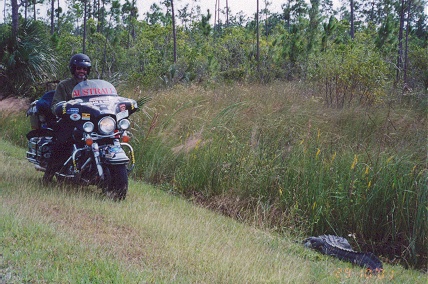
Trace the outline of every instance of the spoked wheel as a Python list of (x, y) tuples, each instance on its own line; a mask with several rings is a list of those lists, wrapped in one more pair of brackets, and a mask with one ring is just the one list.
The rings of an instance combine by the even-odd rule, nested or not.
[(106, 196), (115, 200), (125, 200), (128, 189), (128, 173), (126, 165), (110, 165), (104, 168), (104, 174), (105, 178), (103, 182), (102, 180), (101, 187), (103, 192)]

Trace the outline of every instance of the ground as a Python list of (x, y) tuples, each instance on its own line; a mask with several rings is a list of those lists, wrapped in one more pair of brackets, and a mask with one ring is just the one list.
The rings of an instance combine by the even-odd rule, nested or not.
[(13, 112), (26, 111), (27, 110), (30, 103), (31, 102), (27, 99), (12, 97), (10, 97), (3, 99), (0, 96), (0, 112), (11, 111), (9, 112)]

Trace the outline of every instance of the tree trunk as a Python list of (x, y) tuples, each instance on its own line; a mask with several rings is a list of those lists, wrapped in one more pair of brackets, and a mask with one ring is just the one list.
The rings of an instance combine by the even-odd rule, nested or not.
[(55, 10), (54, 3), (55, 5), (55, 0), (51, 0), (51, 17), (50, 30), (50, 34), (53, 35), (54, 33), (54, 18)]
[(134, 0), (132, 1), (131, 16), (131, 35), (134, 41), (136, 38), (135, 26), (134, 24), (137, 19), (137, 12), (136, 1)]
[(217, 16), (217, 20), (218, 30), (220, 26), (220, 8), (221, 10), (220, 5), (220, 0), (217, 0), (218, 4), (217, 5), (217, 12), (216, 10)]
[(400, 70), (402, 69), (403, 61), (402, 54), (403, 56), (403, 43), (402, 45), (403, 37), (404, 22), (405, 8), (405, 0), (401, 0), (400, 20), (399, 26), (398, 43), (398, 50), (397, 63), (396, 82), (398, 83), (400, 79)]
[(87, 16), (87, 0), (84, 0), (84, 19), (83, 34), (82, 51), (84, 53), (86, 53), (86, 32)]
[(100, 12), (99, 15), (98, 24), (99, 28), (98, 32), (102, 33), (103, 32), (104, 24), (105, 26), (104, 20), (105, 16), (104, 18), (105, 8), (105, 1), (102, 1), (102, 15)]
[(226, 0), (226, 28), (229, 24), (229, 9), (228, 0)]
[(350, 35), (353, 40), (355, 34), (354, 25), (354, 1), (352, 0), (350, 0), (350, 26), (351, 24), (350, 31)]
[(375, 1), (372, 1), (371, 4), (370, 19), (371, 22), (374, 22), (375, 18), (375, 13), (374, 15), (375, 7)]
[(256, 30), (257, 36), (257, 45), (256, 49), (257, 49), (256, 53), (257, 69), (258, 73), (260, 70), (260, 52), (259, 47), (260, 43), (259, 26), (259, 0), (257, 0), (257, 4), (256, 19), (256, 26), (257, 32)]
[(411, 0), (408, 0), (407, 9), (407, 17), (405, 42), (404, 58), (403, 75), (403, 82), (405, 87), (408, 87), (407, 77), (408, 59), (408, 38), (410, 30), (411, 9)]
[(220, 0), (216, 0), (215, 4), (214, 15), (214, 30), (216, 30), (217, 18), (217, 11), (218, 7), (217, 9), (218, 1)]
[(172, 19), (173, 37), (173, 49), (174, 63), (178, 62), (177, 61), (176, 41), (176, 34), (175, 17), (173, 0), (171, 0)]
[(18, 12), (19, 8), (17, 1), (18, 0), (11, 0), (12, 12), (12, 39), (15, 39), (18, 33), (19, 20), (19, 16)]
[(27, 21), (28, 9), (28, 5), (29, 5), (27, 1), (23, 2), (21, 0), (21, 6), (23, 3), (24, 7), (24, 21)]
[(265, 15), (265, 32), (266, 38), (268, 37), (269, 33), (269, 20), (268, 7), (271, 3), (266, 0), (264, 1)]
[(60, 0), (57, 0), (57, 11), (58, 9), (57, 14), (57, 33), (59, 33), (60, 29)]

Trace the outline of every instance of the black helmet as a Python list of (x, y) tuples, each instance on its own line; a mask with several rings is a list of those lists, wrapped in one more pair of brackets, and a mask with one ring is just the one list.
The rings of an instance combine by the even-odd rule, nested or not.
[(86, 67), (88, 69), (87, 74), (88, 75), (89, 75), (91, 66), (91, 61), (89, 57), (87, 55), (79, 53), (72, 56), (70, 60), (69, 67), (71, 74), (74, 75), (76, 66), (82, 67)]

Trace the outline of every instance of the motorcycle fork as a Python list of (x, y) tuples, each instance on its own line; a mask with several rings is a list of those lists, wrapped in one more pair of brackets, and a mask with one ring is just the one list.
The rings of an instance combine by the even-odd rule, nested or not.
[(104, 175), (101, 163), (100, 155), (99, 150), (99, 146), (97, 142), (94, 142), (92, 145), (92, 150), (94, 155), (95, 163), (96, 164), (99, 176), (102, 179), (104, 179)]

